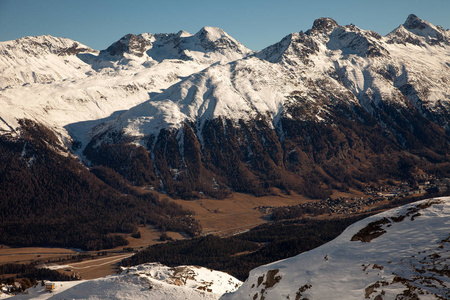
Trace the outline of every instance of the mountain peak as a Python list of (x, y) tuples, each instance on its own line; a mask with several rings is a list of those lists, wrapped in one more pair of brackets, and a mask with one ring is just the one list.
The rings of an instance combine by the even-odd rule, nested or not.
[(180, 30), (177, 34), (177, 36), (182, 38), (184, 37), (188, 37), (192, 36), (192, 34), (186, 31), (182, 30)]
[(420, 36), (426, 38), (427, 42), (432, 45), (443, 41), (449, 39), (445, 37), (447, 35), (444, 29), (439, 26), (437, 27), (430, 23), (426, 21), (421, 19), (414, 14), (410, 14), (407, 19), (403, 25), (404, 28), (415, 35)]
[(414, 29), (418, 29), (422, 30), (426, 28), (429, 24), (429, 23), (421, 19), (415, 15), (414, 14), (410, 14), (407, 19), (403, 25), (405, 28), (409, 30)]
[(313, 26), (311, 30), (312, 31), (320, 32), (323, 33), (327, 33), (331, 32), (334, 28), (339, 26), (337, 22), (333, 19), (328, 17), (323, 17), (318, 19), (317, 19), (313, 22)]
[(0, 54), (10, 58), (16, 59), (34, 57), (42, 57), (53, 54), (54, 55), (64, 56), (69, 55), (75, 55), (81, 53), (96, 53), (97, 51), (74, 40), (68, 39), (69, 38), (56, 37), (49, 35), (42, 35), (40, 36), (28, 36), (18, 39), (10, 41), (0, 42)]
[(106, 52), (113, 56), (121, 56), (125, 53), (132, 54), (142, 58), (144, 52), (149, 45), (150, 47), (152, 40), (151, 42), (152, 34), (145, 34), (135, 35), (130, 33), (124, 36), (118, 41), (114, 43), (102, 52)]
[(401, 25), (389, 34), (388, 37), (390, 39), (389, 43), (401, 43), (403, 44), (408, 43), (418, 45), (423, 45), (427, 44), (432, 46), (439, 44), (445, 44), (450, 45), (450, 32), (445, 30), (440, 26), (436, 26), (426, 21), (421, 19), (417, 16), (413, 14), (410, 14), (403, 25)]
[(207, 40), (212, 41), (216, 41), (224, 37), (229, 37), (229, 36), (226, 32), (221, 29), (217, 27), (212, 27), (206, 26), (202, 28), (196, 34), (197, 37), (202, 40), (206, 38)]

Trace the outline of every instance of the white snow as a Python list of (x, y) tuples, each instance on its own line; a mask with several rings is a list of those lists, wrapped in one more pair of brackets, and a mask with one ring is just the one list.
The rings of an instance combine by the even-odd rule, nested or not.
[[(184, 31), (172, 34), (139, 34), (145, 45), (143, 50), (138, 47), (120, 57), (110, 58), (105, 50), (100, 53), (74, 41), (49, 36), (31, 37), (0, 43), (0, 89), (0, 107), (0, 133), (13, 132), (18, 127), (17, 118), (31, 118), (55, 130), (63, 141), (78, 140), (84, 146), (95, 136), (108, 130), (124, 131), (128, 135), (138, 139), (146, 135), (157, 135), (162, 128), (178, 129), (186, 121), (202, 125), (206, 119), (221, 117), (237, 121), (262, 116), (276, 128), (280, 115), (290, 116), (285, 107), (305, 104), (310, 108), (305, 117), (325, 122), (328, 111), (330, 95), (351, 105), (360, 104), (370, 112), (372, 103), (379, 106), (381, 102), (394, 103), (406, 107), (412, 104), (421, 111), (425, 109), (440, 112), (450, 109), (450, 33), (425, 21), (409, 17), (405, 25), (424, 21), (425, 30), (437, 30), (443, 37), (441, 44), (426, 43), (429, 33), (408, 30), (402, 25), (386, 37), (355, 27), (334, 25), (327, 34), (313, 30), (308, 33), (294, 33), (287, 36), (280, 42), (263, 50), (255, 55), (219, 28), (205, 27), (194, 35)], [(60, 55), (62, 50), (73, 47), (83, 52), (76, 55)], [(405, 42), (407, 36), (420, 40), (421, 44)], [(303, 102), (299, 103), (292, 99), (291, 94), (299, 95)], [(139, 46), (126, 35), (129, 47)], [(141, 56), (133, 54), (136, 49), (143, 52)], [(370, 51), (380, 52), (372, 57)]]
[[(248, 279), (238, 291), (232, 294), (224, 295), (222, 299), (253, 299), (254, 294), (258, 294), (257, 299), (263, 296), (267, 299), (296, 299), (297, 294), (302, 294), (298, 299), (374, 299), (377, 295), (384, 294), (383, 299), (393, 299), (411, 286), (413, 291), (422, 299), (436, 299), (435, 294), (445, 298), (449, 296), (450, 286), (450, 277), (438, 271), (447, 270), (450, 263), (450, 197), (421, 201), (385, 212), (360, 221), (347, 228), (338, 238), (318, 248), (291, 258), (272, 263), (252, 270)], [(370, 223), (387, 217), (390, 222), (381, 226), (386, 232), (368, 242), (350, 241), (355, 234)], [(264, 288), (269, 270), (278, 270), (275, 276), (280, 276), (279, 282), (272, 287)], [(394, 221), (393, 217), (405, 215), (412, 210), (431, 202), (431, 207), (417, 210), (418, 215), (411, 213), (400, 221)], [(264, 275), (263, 282), (257, 279)], [(373, 291), (369, 288), (373, 285)]]
[(162, 299), (169, 300), (188, 299), (192, 300), (199, 299), (218, 299), (222, 294), (234, 291), (242, 284), (239, 280), (225, 273), (195, 266), (181, 266), (172, 268), (156, 263), (151, 263), (123, 269), (120, 274), (92, 280), (87, 280), (64, 282), (55, 282), (57, 288), (52, 292), (45, 292), (45, 287), (38, 285), (27, 290), (24, 295), (23, 293), (11, 298), (14, 299), (107, 299)]
[[(0, 43), (0, 106), (4, 109), (0, 110), (0, 133), (14, 132), (19, 126), (18, 119), (29, 118), (41, 123), (56, 131), (62, 140), (79, 140), (85, 146), (89, 140), (88, 131), (97, 125), (116, 117), (122, 112), (149, 99), (185, 77), (202, 70), (214, 63), (223, 63), (249, 55), (251, 51), (230, 37), (223, 31), (217, 28), (207, 27), (198, 32), (207, 32), (205, 37), (198, 37), (182, 31), (177, 34), (165, 35), (142, 34), (139, 36), (150, 43), (149, 50), (141, 57), (126, 53), (122, 57), (111, 57), (105, 52), (100, 53), (72, 40), (48, 36), (34, 37), (26, 37), (18, 40)], [(203, 42), (214, 42), (226, 38), (236, 48), (226, 48), (227, 44), (218, 50), (201, 48)], [(84, 49), (80, 54), (65, 54), (64, 48)], [(179, 54), (176, 38), (180, 39), (185, 58)], [(152, 52), (153, 48), (162, 49), (164, 55), (159, 57), (157, 52)]]
[[(179, 129), (185, 121), (202, 125), (205, 120), (221, 117), (235, 121), (253, 119), (257, 116), (262, 116), (275, 127), (279, 116), (284, 113), (287, 105), (303, 105), (290, 99), (293, 93), (298, 95), (312, 107), (306, 114), (318, 121), (325, 121), (329, 105), (330, 94), (336, 99), (352, 105), (361, 105), (370, 112), (373, 103), (378, 107), (381, 102), (392, 103), (408, 108), (411, 104), (421, 111), (423, 107), (433, 111), (443, 112), (450, 107), (450, 61), (450, 46), (446, 44), (420, 46), (412, 44), (392, 42), (392, 34), (386, 37), (382, 37), (373, 32), (360, 29), (353, 25), (343, 27), (337, 25), (329, 35), (312, 31), (309, 36), (302, 33), (294, 33), (287, 36), (280, 42), (263, 50), (258, 54), (224, 64), (216, 64), (177, 83), (141, 105), (134, 107), (114, 121), (91, 133), (91, 136), (109, 130), (124, 131), (127, 135), (138, 139), (147, 135), (156, 135), (163, 128)], [(217, 40), (222, 34), (221, 30), (207, 27), (192, 37), (207, 36)], [(409, 92), (403, 93), (409, 85)]]

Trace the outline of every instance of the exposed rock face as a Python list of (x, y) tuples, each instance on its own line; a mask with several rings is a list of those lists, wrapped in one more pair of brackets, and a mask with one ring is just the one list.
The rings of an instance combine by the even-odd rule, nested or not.
[(450, 45), (450, 31), (446, 30), (439, 26), (435, 26), (427, 21), (421, 19), (415, 15), (410, 14), (404, 24), (399, 27), (391, 33), (388, 37), (390, 36), (392, 42), (408, 43), (416, 45), (421, 45), (423, 46), (428, 45), (432, 46), (439, 45)]
[(312, 27), (311, 31), (314, 31), (326, 34), (330, 33), (334, 28), (339, 26), (337, 22), (334, 20), (330, 18), (320, 18), (316, 20), (315, 20)]
[(415, 15), (414, 14), (410, 14), (407, 19), (403, 25), (406, 29), (410, 30), (414, 29), (418, 29), (422, 30), (426, 28), (428, 26), (427, 23), (422, 20)]
[(128, 53), (134, 55), (138, 57), (143, 57), (145, 49), (152, 45), (151, 41), (153, 36), (149, 34), (143, 34), (139, 35), (129, 34), (123, 37), (118, 41), (114, 43), (105, 50), (104, 49), (103, 53), (107, 53), (112, 56), (123, 56), (124, 53)]

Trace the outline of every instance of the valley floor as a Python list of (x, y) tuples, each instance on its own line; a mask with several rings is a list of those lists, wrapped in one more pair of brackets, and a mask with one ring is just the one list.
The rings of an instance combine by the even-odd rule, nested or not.
[[(68, 275), (74, 274), (78, 275), (83, 279), (94, 279), (117, 273), (118, 262), (123, 259), (132, 256), (135, 252), (154, 244), (161, 243), (159, 230), (143, 227), (138, 227), (142, 237), (138, 239), (127, 236), (130, 245), (107, 250), (78, 252), (74, 249), (29, 247), (19, 248), (13, 248), (6, 246), (0, 247), (0, 264), (37, 262), (50, 268)], [(270, 208), (292, 206), (316, 202), (298, 194), (285, 195), (280, 192), (276, 195), (260, 197), (255, 197), (247, 194), (235, 193), (230, 197), (222, 200), (210, 199), (202, 199), (191, 201), (166, 198), (179, 204), (185, 208), (195, 212), (195, 217), (202, 226), (204, 235), (211, 234), (224, 237), (241, 233), (262, 224), (270, 222), (269, 214)], [(361, 192), (350, 190), (349, 194), (335, 191), (333, 197), (339, 197), (357, 198), (363, 196)], [(167, 232), (168, 236), (175, 240), (184, 239), (187, 237), (175, 232)], [(335, 217), (335, 214), (314, 216), (323, 219)], [(372, 207), (364, 207), (361, 212), (365, 211)]]

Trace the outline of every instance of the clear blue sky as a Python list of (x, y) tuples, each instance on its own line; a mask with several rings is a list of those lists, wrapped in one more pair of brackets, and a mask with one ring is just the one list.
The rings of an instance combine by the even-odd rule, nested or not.
[(446, 29), (450, 29), (450, 0), (327, 0), (261, 0), (257, 1), (245, 0), (204, 1), (172, 0), (146, 1), (140, 0), (0, 0), (0, 41), (16, 39), (24, 36), (49, 34), (55, 36), (71, 38), (98, 50), (104, 49), (127, 33), (166, 33), (177, 32), (182, 29), (195, 34), (203, 26), (220, 27), (246, 46), (254, 50), (259, 50), (280, 40), (289, 33), (309, 30), (314, 20), (320, 17), (332, 17), (341, 25), (354, 24), (363, 29), (369, 29), (385, 35), (404, 22), (409, 14), (413, 13), (421, 18)]

